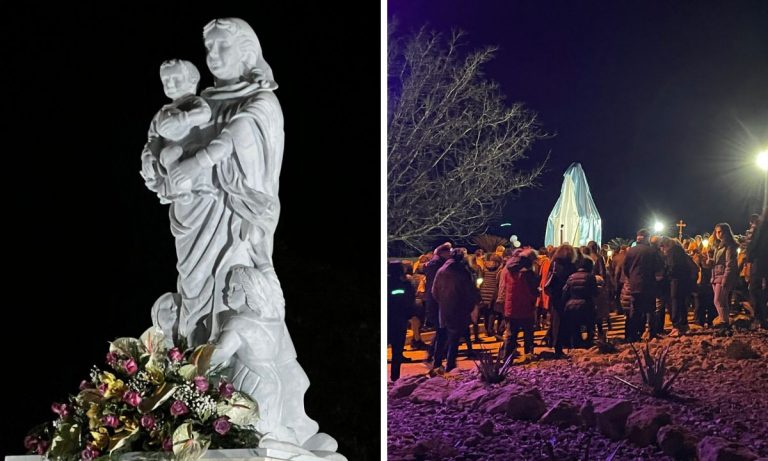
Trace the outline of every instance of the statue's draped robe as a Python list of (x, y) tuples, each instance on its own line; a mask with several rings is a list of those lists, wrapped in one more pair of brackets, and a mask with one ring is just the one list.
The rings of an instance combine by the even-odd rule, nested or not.
[[(279, 177), (282, 160), (284, 139), (282, 111), (275, 95), (258, 83), (242, 82), (221, 88), (210, 88), (201, 93), (212, 108), (212, 123), (201, 131), (208, 142), (218, 136), (231, 140), (232, 152), (211, 169), (204, 171), (216, 189), (216, 194), (198, 193), (189, 205), (173, 202), (170, 211), (171, 230), (176, 242), (178, 278), (177, 289), (182, 299), (179, 322), (179, 335), (187, 338), (189, 345), (194, 346), (216, 339), (223, 324), (232, 311), (225, 306), (223, 300), (227, 274), (232, 266), (241, 264), (269, 271), (272, 267), (273, 236), (278, 219), (280, 208), (278, 196)], [(232, 124), (237, 121), (238, 129)]]

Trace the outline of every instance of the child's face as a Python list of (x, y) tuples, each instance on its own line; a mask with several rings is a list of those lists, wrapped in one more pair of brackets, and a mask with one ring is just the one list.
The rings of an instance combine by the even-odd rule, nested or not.
[(166, 96), (174, 100), (187, 94), (194, 93), (194, 86), (188, 82), (181, 66), (177, 64), (173, 66), (164, 68), (161, 74), (161, 79)]
[(245, 294), (243, 290), (241, 285), (237, 283), (230, 282), (227, 289), (225, 293), (224, 300), (225, 304), (233, 308), (237, 308), (245, 303)]

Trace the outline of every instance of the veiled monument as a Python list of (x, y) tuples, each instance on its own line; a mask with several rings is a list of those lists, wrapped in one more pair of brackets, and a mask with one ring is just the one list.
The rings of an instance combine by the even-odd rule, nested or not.
[[(195, 358), (219, 367), (236, 390), (250, 397), (258, 406), (258, 419), (251, 425), (259, 435), (258, 447), (230, 450), (209, 450), (204, 459), (297, 460), (347, 460), (337, 451), (337, 443), (330, 435), (318, 432), (318, 424), (304, 413), (304, 396), (310, 381), (299, 363), (285, 321), (285, 303), (272, 260), (273, 238), (280, 212), (278, 193), (284, 143), (283, 116), (275, 91), (278, 87), (252, 28), (240, 18), (213, 19), (203, 30), (207, 66), (214, 77), (214, 85), (195, 95), (201, 74), (191, 62), (178, 59), (167, 60), (159, 67), (163, 88), (171, 102), (161, 108), (151, 122), (148, 139), (141, 156), (141, 174), (147, 187), (158, 195), (161, 203), (169, 204), (170, 229), (175, 239), (178, 275), (176, 291), (161, 295), (150, 311), (155, 334), (141, 336), (145, 351), (152, 355), (152, 340), (169, 348), (182, 345), (190, 348), (206, 345), (207, 359)], [(83, 459), (98, 456), (95, 445), (108, 432), (95, 433), (96, 428), (121, 426), (123, 420), (109, 414), (100, 419), (91, 417), (90, 437), (95, 438), (82, 453)], [(82, 388), (78, 399), (90, 394), (96, 403), (107, 399), (117, 380), (111, 375), (109, 388)], [(123, 391), (123, 405), (153, 404), (148, 413), (163, 402), (142, 402), (139, 388), (129, 388)], [(164, 459), (172, 455), (155, 452), (133, 452), (121, 455), (120, 459)], [(59, 430), (71, 406), (57, 403), (60, 415)], [(136, 362), (120, 361), (131, 376), (136, 371)], [(222, 422), (227, 427), (215, 429), (222, 434), (229, 430), (229, 421)], [(141, 419), (143, 429), (157, 422)], [(37, 455), (6, 459), (41, 459)], [(180, 414), (188, 408), (172, 409)]]

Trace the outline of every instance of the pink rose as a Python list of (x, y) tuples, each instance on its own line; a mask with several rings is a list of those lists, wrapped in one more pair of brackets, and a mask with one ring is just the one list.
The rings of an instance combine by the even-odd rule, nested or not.
[(205, 393), (209, 388), (209, 383), (207, 378), (203, 376), (196, 376), (193, 380), (196, 390), (201, 393)]
[(222, 435), (224, 435), (228, 433), (231, 427), (231, 424), (227, 416), (222, 416), (214, 421), (213, 424), (214, 431)]
[(136, 373), (138, 371), (138, 367), (135, 361), (131, 358), (130, 358), (123, 363), (123, 368), (126, 372), (128, 375), (132, 375)]
[(218, 389), (221, 396), (225, 398), (230, 398), (234, 392), (235, 390), (233, 385), (232, 384), (222, 380), (219, 385), (219, 389)]
[(170, 411), (173, 416), (178, 416), (186, 414), (189, 410), (186, 404), (182, 401), (176, 399), (171, 406)]
[(29, 435), (24, 438), (24, 447), (29, 451), (34, 451), (37, 447), (40, 441), (39, 436)]
[(139, 393), (135, 391), (129, 391), (124, 393), (123, 400), (130, 405), (134, 407), (138, 406), (142, 400), (142, 399)]
[(48, 440), (39, 440), (35, 453), (39, 455), (44, 455), (46, 452), (50, 443)]
[(176, 346), (168, 351), (168, 357), (174, 362), (179, 362), (183, 360), (183, 355)]
[(98, 385), (98, 390), (101, 395), (103, 395), (107, 392), (108, 388), (108, 384), (104, 383), (102, 383)]
[(162, 447), (164, 451), (172, 451), (173, 449), (173, 443), (172, 438), (168, 437), (164, 439), (162, 443)]
[(110, 427), (115, 428), (119, 426), (119, 420), (117, 416), (113, 415), (109, 415), (102, 417), (102, 424), (107, 427)]
[(156, 427), (156, 419), (150, 414), (144, 414), (140, 420), (140, 422), (141, 426), (146, 429), (151, 431), (152, 430)]
[(62, 418), (66, 418), (69, 414), (70, 410), (66, 404), (60, 403), (53, 403), (51, 406), (51, 410)]
[(85, 450), (84, 449), (81, 453), (81, 459), (85, 461), (90, 461), (94, 459), (99, 457), (101, 453), (100, 452), (99, 450), (90, 445), (88, 445)]

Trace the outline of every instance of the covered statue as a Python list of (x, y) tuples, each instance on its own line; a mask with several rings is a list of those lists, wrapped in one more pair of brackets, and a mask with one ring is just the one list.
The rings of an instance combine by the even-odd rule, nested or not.
[(581, 246), (590, 241), (601, 243), (602, 231), (601, 219), (591, 195), (584, 171), (579, 163), (573, 162), (565, 172), (560, 196), (548, 218), (545, 237), (545, 245), (559, 246), (564, 243)]

